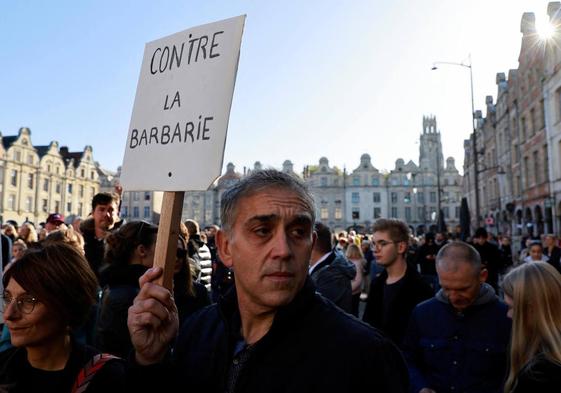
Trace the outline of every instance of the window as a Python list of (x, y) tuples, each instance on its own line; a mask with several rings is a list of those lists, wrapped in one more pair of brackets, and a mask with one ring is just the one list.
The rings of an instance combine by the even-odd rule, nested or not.
[(353, 208), (352, 209), (352, 218), (353, 220), (357, 220), (360, 219), (360, 212), (359, 208), (355, 207)]
[(8, 197), (8, 206), (10, 210), (15, 210), (16, 208), (16, 198), (14, 194), (10, 194)]
[(341, 220), (342, 218), (342, 209), (340, 207), (336, 207), (335, 210), (335, 219), (337, 220)]
[(84, 187), (85, 186), (81, 185), (79, 187), (79, 197), (82, 197), (80, 198), (84, 197)]
[(43, 184), (43, 191), (48, 192), (49, 190), (49, 179), (44, 179)]
[(151, 215), (151, 210), (149, 206), (145, 206), (144, 209), (144, 218), (149, 218)]
[(28, 173), (27, 186), (29, 189), (33, 189), (34, 185), (34, 175), (30, 173), (29, 175)]
[(549, 158), (547, 148), (547, 144), (543, 146), (543, 157), (544, 161), (543, 176), (544, 181), (548, 181), (549, 179), (549, 161), (548, 163)]
[(417, 193), (417, 202), (420, 203), (425, 203), (424, 192), (423, 193), (422, 191)]
[(355, 186), (359, 186), (360, 184), (360, 177), (356, 176), (354, 177), (353, 178), (353, 185)]
[(373, 176), (371, 180), (372, 187), (373, 186), (379, 186), (380, 184), (379, 178), (377, 176)]
[(398, 218), (398, 208), (396, 207), (392, 207), (391, 210), (391, 217), (394, 218)]
[(138, 218), (139, 216), (139, 208), (140, 207), (136, 206), (134, 207), (133, 208), (133, 218)]
[(405, 207), (405, 218), (406, 222), (410, 222), (412, 218), (411, 215), (411, 207)]
[(78, 204), (78, 213), (76, 213), (80, 216), (83, 216), (83, 204), (84, 203), (80, 202)]
[(139, 192), (133, 192), (133, 199), (134, 201), (138, 201), (139, 199)]
[(67, 192), (70, 194), (72, 194), (73, 190), (73, 184), (68, 184), (67, 187)]
[(431, 191), (430, 194), (430, 203), (436, 203), (437, 200), (436, 196), (436, 192)]
[(68, 202), (67, 205), (67, 212), (71, 212), (72, 210), (72, 202)]
[(320, 182), (321, 180), (321, 185), (322, 187), (326, 187), (328, 183), (327, 180), (328, 180), (327, 177), (321, 177)]
[(380, 203), (381, 201), (380, 193), (379, 192), (375, 192), (374, 194), (373, 192), (373, 202), (376, 203)]
[(409, 186), (410, 182), (408, 178), (406, 177), (404, 177), (403, 180), (403, 185), (405, 186)]
[(352, 203), (360, 203), (360, 196), (358, 192), (353, 192), (352, 195)]
[(447, 219), (451, 218), (449, 216), (449, 208), (446, 206), (442, 208), (443, 213), (445, 218)]
[(22, 161), (21, 160), (21, 152), (18, 150), (17, 149), (14, 153), (14, 160), (18, 162)]
[(455, 218), (459, 218), (460, 216), (460, 208), (461, 207), (457, 206), (455, 208)]
[(411, 193), (409, 192), (405, 192), (404, 195), (404, 203), (411, 203)]
[(42, 199), (42, 208), (41, 208), (43, 212), (48, 212), (48, 200), (46, 199)]
[(539, 184), (541, 181), (541, 174), (539, 170), (539, 164), (538, 153), (539, 152), (535, 151), (533, 153), (534, 174), (534, 178), (535, 184)]
[(122, 209), (122, 215), (124, 218), (128, 217), (128, 208), (127, 206), (123, 206)]
[(523, 116), (521, 119), (520, 142), (524, 142), (526, 138), (527, 127), (526, 122), (526, 120)]
[(94, 171), (91, 171), (91, 176), (89, 177), (93, 180), (95, 178), (95, 174)]
[(55, 192), (58, 194), (62, 193), (61, 192), (61, 183), (57, 181), (56, 183), (56, 187)]
[(93, 195), (94, 197), (96, 193), (95, 187), (91, 187), (91, 195), (93, 199)]
[(11, 180), (10, 182), (12, 186), (17, 186), (17, 182), (18, 172), (17, 170), (11, 170)]
[(381, 217), (381, 208), (377, 207), (375, 207), (373, 213), (374, 220), (375, 219), (377, 219)]
[(530, 137), (534, 135), (535, 135), (537, 127), (536, 126), (535, 115), (535, 111), (533, 107), (530, 111), (529, 126), (530, 133), (529, 135)]
[(81, 176), (82, 178), (85, 177), (85, 170), (83, 169), (81, 169)]
[(32, 197), (27, 196), (29, 197), (26, 198), (25, 207), (26, 212), (32, 212), (33, 210), (33, 201)]
[(149, 201), (151, 198), (151, 193), (149, 192), (145, 192), (144, 195), (144, 199), (145, 201)]
[(397, 203), (398, 199), (398, 193), (394, 192), (392, 192), (391, 195), (391, 202), (393, 203)]
[(54, 211), (57, 212), (61, 211), (60, 210), (60, 201), (55, 201), (55, 207)]
[(30, 165), (32, 165), (34, 161), (33, 156), (34, 155), (29, 154), (27, 157), (27, 163)]
[(425, 221), (425, 208), (423, 207), (418, 207), (417, 210), (417, 217), (419, 221)]
[(320, 219), (323, 220), (327, 220), (329, 217), (328, 208), (321, 208), (320, 211)]

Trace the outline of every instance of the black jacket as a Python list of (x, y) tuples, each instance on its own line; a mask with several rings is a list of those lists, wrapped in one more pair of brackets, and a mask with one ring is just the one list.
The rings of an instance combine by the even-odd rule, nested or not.
[(539, 355), (529, 364), (521, 370), (517, 376), (517, 382), (512, 393), (558, 393), (561, 388), (561, 365), (552, 362), (543, 355)]
[(344, 311), (350, 313), (352, 309), (352, 294), (351, 281), (355, 278), (356, 272), (356, 266), (351, 262), (342, 254), (333, 250), (329, 255), (314, 268), (310, 276), (318, 292), (323, 296), (330, 300)]
[(561, 248), (554, 246), (550, 256), (549, 250), (546, 246), (543, 250), (543, 252), (548, 258), (548, 263), (555, 267), (561, 274)]
[(202, 310), (186, 322), (179, 335), (170, 364), (163, 364), (146, 367), (134, 366), (129, 369), (130, 391), (152, 393), (156, 391), (175, 392), (185, 391), (194, 392), (299, 392), (338, 393), (364, 391), (387, 392), (406, 392), (408, 384), (408, 378), (403, 359), (395, 346), (368, 325), (341, 311), (316, 293), (309, 278), (304, 287), (290, 304), (279, 309), (268, 333), (252, 347), (251, 354), (233, 389), (227, 390), (228, 374), (239, 360), (233, 358), (234, 346), (240, 339), (240, 320), (235, 290), (230, 292), (216, 304)]
[(139, 277), (146, 272), (147, 267), (138, 264), (121, 266), (117, 265), (109, 265), (102, 273), (102, 280), (105, 284), (103, 290), (99, 314), (96, 325), (94, 341), (95, 346), (104, 352), (110, 353), (120, 357), (126, 358), (132, 349), (132, 346), (127, 325), (128, 309), (133, 303), (134, 299), (139, 291)]
[[(71, 354), (64, 370), (55, 372), (44, 371), (35, 369), (28, 362), (25, 348), (12, 348), (0, 353), (0, 392), (15, 393), (44, 392), (69, 393), (81, 369), (99, 352), (93, 348), (73, 342)], [(122, 360), (110, 360), (94, 376), (85, 392), (89, 393), (100, 392), (122, 392), (125, 386), (125, 368)]]
[(384, 288), (388, 275), (386, 269), (373, 280), (362, 320), (379, 329), (394, 341), (400, 347), (406, 331), (411, 313), (415, 306), (425, 300), (433, 297), (433, 291), (429, 285), (424, 281), (420, 275), (412, 266), (408, 265), (405, 275), (401, 280), (399, 291), (394, 298), (390, 305), (386, 305), (388, 312), (385, 322), (384, 319)]

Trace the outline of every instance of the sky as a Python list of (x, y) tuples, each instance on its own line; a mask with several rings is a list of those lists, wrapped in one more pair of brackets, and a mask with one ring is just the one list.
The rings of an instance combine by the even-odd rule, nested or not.
[(330, 164), (351, 171), (359, 165), (361, 155), (367, 152), (378, 170), (392, 170), (398, 157), (418, 163), (422, 116), (435, 115), (442, 138), (444, 156), (456, 158), (456, 167), (462, 172), (463, 142), (471, 133), (471, 102), (469, 68), (442, 65), (437, 71), (430, 70), (434, 61), (467, 63), (471, 54), (476, 110), (485, 108), (485, 96), (497, 97), (496, 74), (517, 68), (521, 37), (520, 20), (524, 12), (534, 12), (539, 22), (546, 20), (547, 0), (425, 0), (421, 1), (313, 0), (260, 1), (256, 0), (146, 1), (0, 1), (0, 130), (3, 136), (16, 135), (20, 127), (30, 127), (33, 145), (46, 145), (55, 140), (72, 151), (82, 151), (86, 145), (92, 145), (94, 158), (105, 169), (116, 170), (122, 163), (145, 43), (198, 25), (246, 14), (239, 65), (230, 117), (223, 168), (231, 161), (239, 172), (259, 161), (265, 166), (280, 168), (285, 160), (291, 160), (297, 172), (327, 156)]

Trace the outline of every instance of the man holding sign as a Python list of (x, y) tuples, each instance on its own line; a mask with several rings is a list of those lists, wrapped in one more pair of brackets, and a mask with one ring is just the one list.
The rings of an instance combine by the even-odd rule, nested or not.
[(132, 341), (135, 348), (134, 362), (129, 371), (130, 391), (253, 392), (354, 392), (364, 389), (379, 392), (406, 392), (408, 384), (407, 372), (401, 354), (390, 342), (375, 330), (342, 311), (317, 293), (307, 274), (311, 251), (316, 238), (313, 228), (315, 208), (312, 196), (299, 179), (275, 170), (257, 171), (223, 193), (221, 208), (222, 229), (217, 234), (217, 243), (220, 256), (225, 265), (235, 270), (235, 288), (217, 303), (196, 314), (183, 325), (176, 340), (178, 329), (177, 310), (170, 292), (153, 282), (162, 274), (161, 269), (151, 269), (140, 280), (141, 290), (129, 312), (128, 323)]

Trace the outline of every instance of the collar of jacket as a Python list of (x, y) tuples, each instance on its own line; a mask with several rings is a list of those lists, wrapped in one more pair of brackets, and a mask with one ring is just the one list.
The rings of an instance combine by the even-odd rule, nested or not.
[[(486, 283), (482, 283), (478, 294), (474, 302), (469, 306), (465, 309), (467, 310), (471, 309), (473, 306), (477, 306), (487, 304), (492, 302), (498, 299), (492, 286)], [(435, 296), (436, 299), (441, 302), (446, 304), (450, 304), (449, 300), (445, 294), (443, 289), (440, 289)]]
[[(273, 323), (269, 331), (259, 342), (263, 342), (268, 341), (270, 337), (276, 335), (276, 332), (282, 331), (289, 325), (293, 323), (301, 323), (301, 319), (309, 309), (312, 302), (315, 296), (315, 287), (310, 277), (308, 275), (303, 287), (289, 304), (279, 307), (275, 315)], [(218, 307), (221, 315), (226, 324), (230, 343), (239, 341), (241, 338), (241, 322), (235, 285), (233, 285), (231, 289), (223, 296), (218, 300)]]

